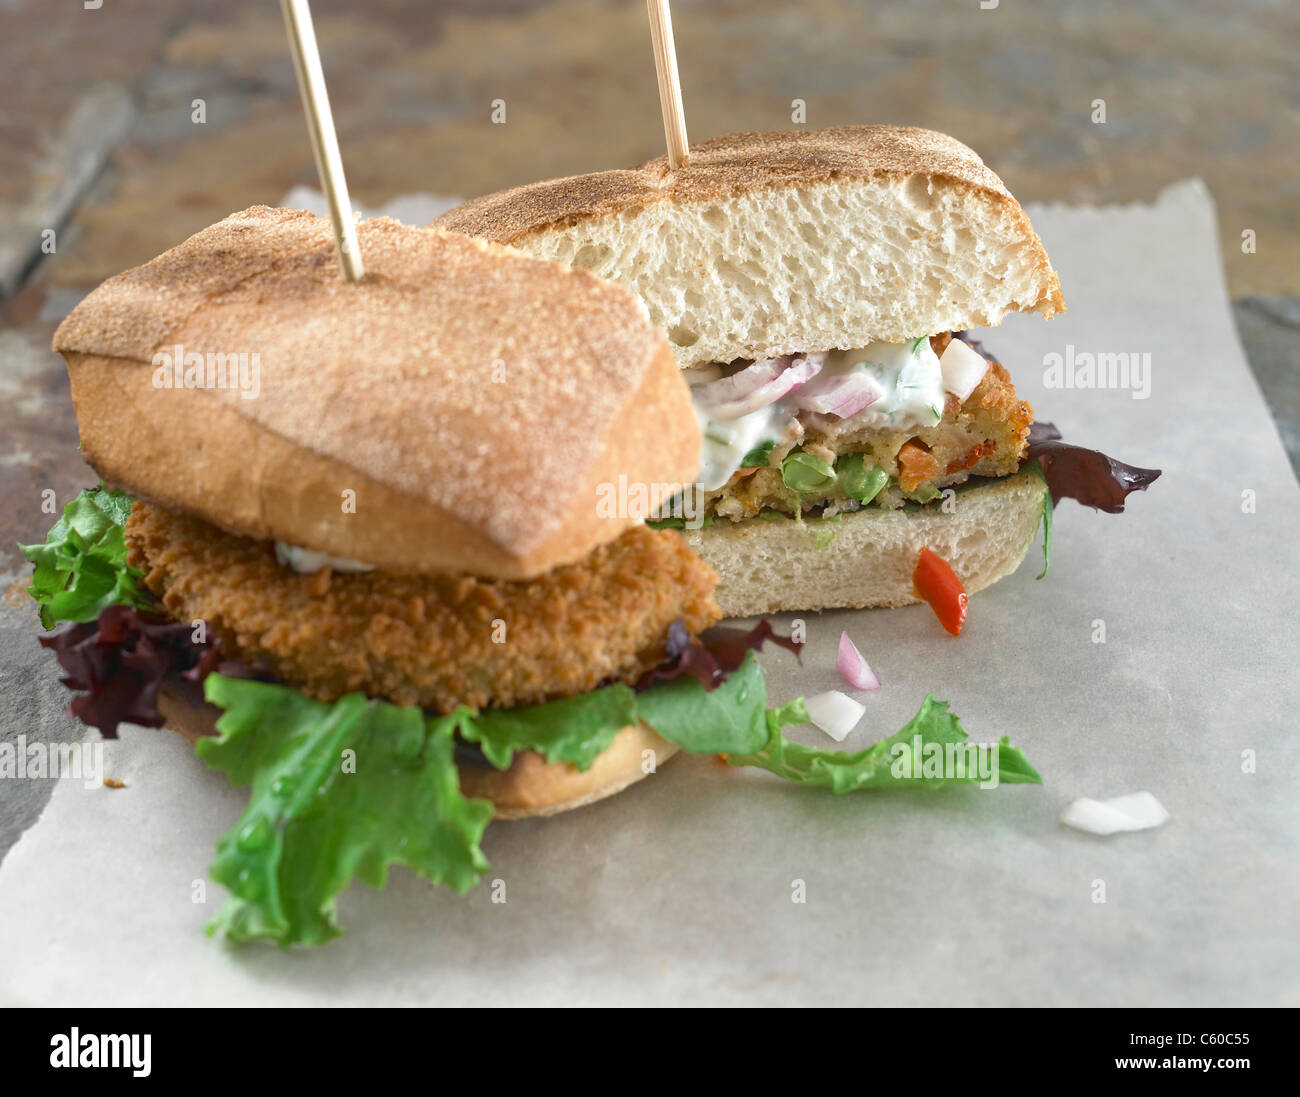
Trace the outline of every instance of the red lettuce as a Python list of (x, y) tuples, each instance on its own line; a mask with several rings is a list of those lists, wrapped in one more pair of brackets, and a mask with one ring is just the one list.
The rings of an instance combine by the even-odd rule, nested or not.
[(1161, 470), (1138, 468), (1116, 460), (1096, 450), (1073, 445), (1062, 441), (1060, 433), (1053, 424), (1035, 422), (1030, 429), (1027, 459), (1037, 461), (1049, 488), (1054, 505), (1064, 498), (1072, 498), (1084, 505), (1110, 513), (1122, 513), (1127, 495), (1136, 490), (1144, 490), (1161, 475)]
[[(1161, 470), (1140, 468), (1118, 461), (1098, 451), (1064, 442), (1059, 431), (1053, 424), (1036, 422), (1031, 425), (1026, 460), (1038, 462), (1055, 505), (1063, 498), (1072, 498), (1084, 505), (1110, 513), (1123, 512), (1127, 496), (1135, 490), (1144, 490), (1161, 475)], [(964, 330), (952, 333), (992, 363), (998, 360)]]
[(88, 725), (98, 728), (106, 738), (116, 738), (118, 725), (125, 722), (155, 727), (163, 724), (156, 707), (158, 689), (166, 678), (197, 666), (203, 650), (193, 643), (190, 625), (120, 603), (104, 609), (93, 622), (69, 623), (38, 640), (42, 646), (52, 649), (66, 674), (61, 682), (78, 694), (69, 705), (69, 712)]
[(692, 639), (680, 618), (669, 626), (667, 641), (668, 657), (664, 664), (649, 671), (636, 686), (643, 690), (657, 682), (671, 680), (684, 675), (694, 678), (705, 690), (711, 691), (723, 683), (729, 675), (740, 667), (749, 651), (761, 651), (765, 642), (769, 641), (792, 652), (801, 659), (802, 642), (778, 635), (765, 617), (751, 629), (728, 626), (715, 626)]
[(203, 701), (201, 682), (212, 670), (236, 678), (265, 678), (264, 669), (222, 657), (219, 637), (200, 644), (193, 641), (193, 625), (121, 603), (104, 609), (94, 622), (70, 623), (38, 639), (41, 645), (52, 650), (66, 674), (60, 681), (77, 694), (68, 707), (69, 713), (101, 731), (105, 738), (118, 738), (117, 726), (126, 722), (156, 728), (164, 722), (157, 708), (158, 690), (166, 680), (196, 703)]

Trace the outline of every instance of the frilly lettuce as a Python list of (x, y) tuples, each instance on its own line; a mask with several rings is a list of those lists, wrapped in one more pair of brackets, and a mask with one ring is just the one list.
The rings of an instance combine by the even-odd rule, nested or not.
[(84, 491), (66, 505), (62, 516), (48, 532), (44, 543), (18, 546), (27, 560), (35, 564), (32, 585), (27, 592), (39, 603), (41, 624), (48, 630), (60, 622), (91, 622), (110, 605), (127, 604), (145, 608), (150, 601), (140, 588), (141, 572), (127, 565), (124, 527), (133, 500), (125, 494), (100, 488)]
[(321, 944), (337, 936), (336, 897), (354, 877), (376, 888), (385, 885), (389, 864), (400, 863), (432, 882), (465, 893), (489, 867), (478, 843), (493, 813), (491, 801), (467, 799), (459, 792), (453, 734), (471, 716), (466, 709), (441, 718), (427, 718), (420, 710), (349, 695), (329, 705), (282, 686), (210, 674), (205, 682), (206, 699), (226, 709), (218, 723), (219, 737), (200, 740), (196, 752), (209, 766), (224, 771), (232, 784), (251, 786), (250, 802), (235, 827), (218, 841), (211, 876), (230, 891), (230, 898), (207, 931), (222, 930), (235, 941), (267, 936), (281, 943)]
[[(966, 735), (946, 704), (928, 696), (916, 716), (895, 735), (857, 753), (823, 750), (786, 740), (781, 728), (808, 720), (801, 699), (769, 710), (762, 671), (751, 651), (711, 690), (686, 673), (638, 691), (616, 684), (572, 698), (519, 709), (476, 713), (464, 708), (440, 717), (352, 693), (331, 704), (316, 701), (287, 686), (208, 673), (204, 683), (207, 700), (223, 709), (215, 737), (200, 741), (196, 752), (210, 767), (223, 771), (233, 785), (250, 787), (250, 802), (235, 827), (219, 840), (212, 875), (231, 895), (208, 929), (238, 940), (267, 937), (282, 944), (321, 944), (338, 935), (337, 898), (353, 878), (380, 888), (391, 864), (403, 864), (424, 878), (465, 893), (490, 867), (479, 843), (494, 812), (490, 801), (466, 798), (459, 790), (455, 738), (477, 745), (490, 764), (505, 769), (522, 749), (586, 770), (624, 727), (640, 719), (688, 753), (724, 755), (730, 764), (763, 768), (787, 781), (838, 792), (947, 783), (952, 777), (901, 777), (891, 763), (903, 752), (965, 741)], [(42, 545), (22, 546), (35, 568), (32, 589), (45, 624), (94, 621), (110, 605), (149, 606), (139, 572), (127, 566), (123, 527), (130, 510), (130, 497), (101, 489), (84, 492), (71, 502)], [(1001, 783), (1041, 781), (1024, 756), (1004, 738), (997, 748)]]

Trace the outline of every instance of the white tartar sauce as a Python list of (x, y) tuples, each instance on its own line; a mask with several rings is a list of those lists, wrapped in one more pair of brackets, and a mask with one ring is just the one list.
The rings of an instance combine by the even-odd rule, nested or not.
[(853, 430), (874, 426), (903, 429), (915, 426), (934, 425), (942, 419), (946, 393), (940, 362), (927, 337), (907, 343), (875, 342), (863, 349), (831, 352), (822, 370), (812, 383), (835, 375), (862, 372), (870, 378), (880, 398), (852, 418)]
[(747, 454), (769, 441), (774, 444), (782, 438), (794, 415), (779, 401), (737, 419), (724, 421), (712, 421), (697, 404), (695, 411), (703, 437), (700, 468), (698, 481), (704, 490), (711, 491), (722, 487), (741, 466)]
[(326, 568), (339, 572), (356, 573), (374, 570), (372, 566), (359, 561), (337, 557), (276, 541), (275, 552), (278, 563), (302, 574), (312, 574)]

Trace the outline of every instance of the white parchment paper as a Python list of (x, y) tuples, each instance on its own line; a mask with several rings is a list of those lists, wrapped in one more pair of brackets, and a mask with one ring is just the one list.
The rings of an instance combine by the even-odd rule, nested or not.
[[(948, 639), (926, 608), (810, 615), (804, 670), (782, 652), (763, 657), (773, 701), (837, 686), (833, 651), (847, 628), (885, 684), (844, 747), (857, 748), (900, 727), (929, 690), (949, 700), (976, 741), (1011, 734), (1045, 776), (1045, 786), (834, 796), (784, 786), (762, 774), (728, 770), (712, 759), (680, 758), (619, 797), (557, 819), (493, 825), (484, 845), (507, 901), (494, 904), (489, 883), (462, 900), (396, 869), (385, 893), (356, 886), (340, 902), (347, 937), (318, 951), (231, 946), (201, 933), (224, 896), (214, 884), (195, 902), (218, 836), (238, 818), (245, 795), (202, 766), (179, 736), (132, 728), (107, 748), (108, 770), (126, 789), (88, 789), (66, 780), (0, 869), (0, 987), (11, 1002), (108, 1004), (437, 1003), (1300, 1004), (1300, 747), (1296, 744), (1300, 493), (1231, 327), (1209, 196), (1198, 181), (1169, 187), (1151, 207), (1031, 210), (1061, 277), (1071, 311), (1049, 323), (1017, 316), (986, 336), (1042, 419), (1135, 465), (1162, 467), (1165, 476), (1118, 517), (1061, 504), (1050, 575), (1039, 583), (1037, 550), (1015, 575), (974, 597), (965, 635)], [(1152, 354), (1152, 392), (1045, 390), (1043, 358), (1067, 348)], [(1173, 818), (1158, 830), (1099, 839), (1061, 828), (1057, 813), (1076, 796), (1106, 797), (1145, 788), (1157, 795)]]

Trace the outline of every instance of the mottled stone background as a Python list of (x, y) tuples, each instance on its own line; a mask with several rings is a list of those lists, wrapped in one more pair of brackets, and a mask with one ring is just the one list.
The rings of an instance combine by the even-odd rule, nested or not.
[[(1299, 462), (1300, 198), (1300, 5), (1291, 0), (1002, 0), (989, 11), (976, 0), (676, 0), (673, 11), (689, 131), (697, 139), (736, 130), (790, 127), (792, 99), (805, 99), (809, 126), (881, 120), (948, 130), (979, 151), (1022, 201), (1111, 202), (1149, 200), (1168, 182), (1199, 174), (1217, 198), (1225, 266), (1247, 352), (1295, 460)], [(0, 712), (48, 711), (56, 677), (36, 648), (15, 541), (37, 539), (51, 520), (39, 510), (40, 490), (52, 487), (61, 501), (93, 479), (76, 454), (76, 432), (60, 361), (47, 350), (54, 324), (84, 292), (105, 277), (151, 257), (230, 211), (279, 199), (292, 185), (316, 180), (277, 3), (266, 0), (107, 0), (95, 11), (72, 0), (0, 0), (0, 489), (0, 645)], [(313, 8), (352, 196), (367, 205), (418, 189), (470, 195), (537, 178), (632, 164), (662, 152), (664, 142), (642, 0), (314, 0)], [(0, 795), (0, 854), (39, 808), (46, 782), (30, 795)], [(78, 736), (74, 728), (26, 727), (6, 719), (5, 734)], [(41, 255), (40, 233), (56, 229), (56, 253)], [(506, 101), (507, 124), (489, 121), (495, 99)], [(207, 123), (191, 122), (194, 99), (205, 100)], [(1245, 230), (1255, 232), (1256, 254), (1241, 251)], [(1106, 123), (1091, 120), (1097, 99), (1105, 99)]]

